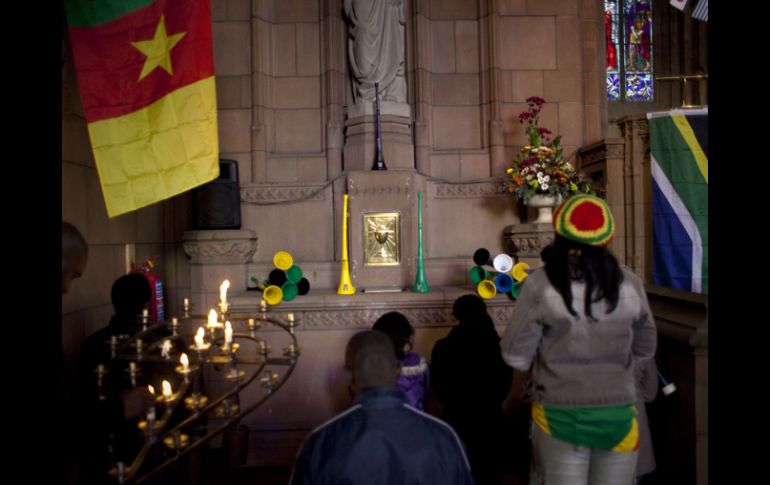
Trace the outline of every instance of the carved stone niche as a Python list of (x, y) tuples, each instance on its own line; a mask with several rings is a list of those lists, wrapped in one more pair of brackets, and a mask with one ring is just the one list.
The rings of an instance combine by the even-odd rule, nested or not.
[(257, 237), (255, 232), (250, 230), (212, 230), (210, 231), (186, 231), (183, 237), (183, 247), (186, 253), (191, 259), (191, 264), (245, 264), (250, 262), (257, 249)]
[(551, 224), (543, 223), (525, 223), (506, 226), (503, 231), (504, 245), (507, 253), (518, 258), (539, 258), (541, 250), (554, 241), (554, 232)]

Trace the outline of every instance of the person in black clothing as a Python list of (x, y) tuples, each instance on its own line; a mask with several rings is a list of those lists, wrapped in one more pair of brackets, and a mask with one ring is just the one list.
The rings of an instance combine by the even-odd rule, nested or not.
[(502, 404), (509, 392), (512, 380), (512, 369), (503, 362), (499, 348), (500, 339), (488, 314), (483, 300), (475, 295), (465, 295), (456, 300), (453, 307), (453, 314), (460, 324), (451, 330), (447, 337), (437, 341), (433, 349), (431, 362), (433, 390), (436, 398), (445, 405), (441, 417), (452, 426), (464, 441), (476, 484), (499, 484), (503, 475), (507, 470), (504, 464), (512, 460), (508, 450)]
[[(120, 391), (127, 388), (123, 382), (126, 378), (123, 367), (111, 361), (110, 341), (113, 335), (117, 337), (119, 345), (141, 330), (141, 315), (151, 299), (151, 288), (146, 278), (136, 272), (119, 277), (112, 286), (111, 297), (115, 313), (107, 326), (95, 332), (87, 338), (81, 348), (75, 367), (74, 392), (76, 420), (81, 425), (78, 429), (80, 442), (78, 483), (115, 483), (107, 474), (113, 463), (131, 454), (127, 449), (135, 445), (131, 439), (136, 435), (133, 419), (144, 409), (144, 389), (135, 389), (128, 393)], [(96, 369), (99, 364), (104, 365), (107, 372), (100, 395), (97, 379)]]

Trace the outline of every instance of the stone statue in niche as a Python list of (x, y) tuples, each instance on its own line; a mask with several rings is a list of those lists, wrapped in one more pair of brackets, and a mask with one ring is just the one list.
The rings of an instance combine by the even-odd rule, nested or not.
[(366, 106), (367, 112), (375, 98), (375, 83), (379, 83), (379, 88), (384, 113), (390, 103), (406, 105), (405, 52), (405, 23), (404, 0), (344, 0), (344, 9), (349, 21), (349, 31), (348, 48), (354, 100), (354, 104)]

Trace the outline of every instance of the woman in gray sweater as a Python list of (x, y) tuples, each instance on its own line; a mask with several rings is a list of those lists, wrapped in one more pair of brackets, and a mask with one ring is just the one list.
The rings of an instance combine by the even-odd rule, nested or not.
[(626, 485), (634, 482), (639, 440), (634, 366), (655, 355), (656, 331), (643, 284), (630, 270), (621, 267), (606, 247), (614, 234), (614, 222), (607, 203), (597, 197), (581, 194), (568, 199), (554, 212), (555, 241), (541, 252), (546, 268), (532, 272), (523, 285), (509, 325), (501, 340), (503, 359), (517, 371), (532, 371), (529, 393), (532, 404), (533, 478), (543, 480), (547, 485), (616, 484)]

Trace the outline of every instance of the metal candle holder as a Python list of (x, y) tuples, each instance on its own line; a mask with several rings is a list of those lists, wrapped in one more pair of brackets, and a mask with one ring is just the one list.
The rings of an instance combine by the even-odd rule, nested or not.
[[(151, 411), (132, 428), (144, 438), (144, 444), (133, 459), (117, 464), (109, 474), (120, 483), (141, 484), (171, 465), (182, 456), (196, 449), (224, 431), (227, 424), (239, 420), (259, 407), (286, 382), (293, 371), (300, 353), (295, 330), (299, 322), (294, 314), (278, 316), (267, 311), (266, 302), (262, 302), (257, 313), (250, 315), (232, 315), (227, 308), (218, 315), (217, 325), (207, 326), (208, 316), (191, 314), (189, 300), (185, 299), (183, 315), (145, 328), (125, 341), (114, 339), (109, 340), (111, 360), (119, 363), (117, 368), (125, 368), (124, 372), (110, 374), (106, 362), (96, 370), (99, 395), (126, 384), (133, 388), (150, 384), (157, 389), (160, 382), (146, 382), (158, 372), (142, 372), (154, 365), (171, 385), (172, 394), (156, 396), (154, 403), (160, 404), (157, 417)], [(281, 355), (271, 356), (272, 346), (257, 334), (269, 324), (285, 332), (289, 339)], [(179, 355), (180, 347), (195, 353), (197, 360), (189, 361), (186, 368), (183, 364), (170, 365), (171, 355)], [(206, 330), (202, 347), (194, 342), (195, 332), (186, 334), (184, 329), (197, 329), (202, 325)], [(230, 321), (233, 331), (231, 345), (224, 347), (224, 321)], [(226, 382), (226, 386), (207, 385), (205, 380), (218, 373), (221, 377), (215, 382)], [(252, 391), (246, 404), (240, 394), (246, 387), (257, 390), (256, 402)], [(170, 340), (173, 346), (165, 346), (159, 345), (165, 340)], [(104, 385), (107, 379), (117, 379), (110, 386)], [(281, 372), (273, 372), (276, 367), (284, 368)], [(225, 419), (219, 422), (208, 417)], [(207, 396), (199, 391), (205, 388)]]

